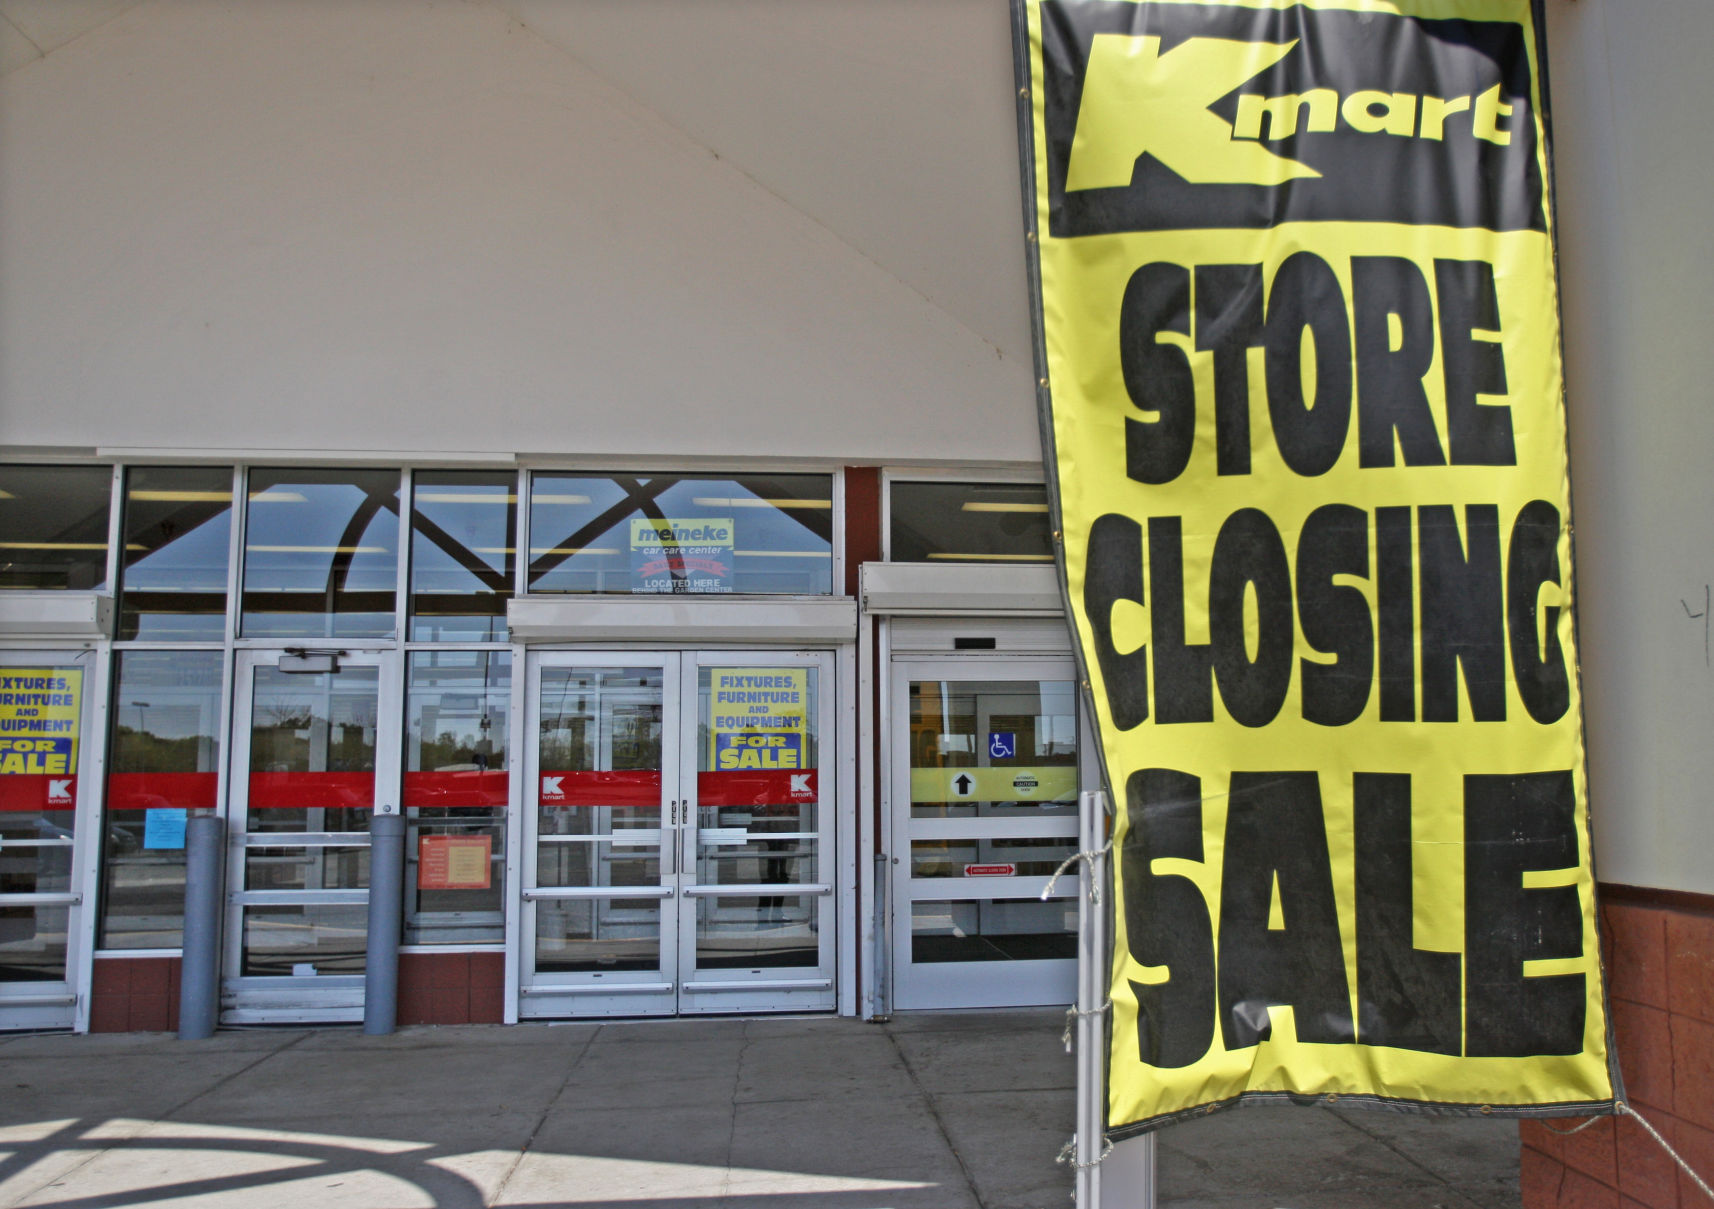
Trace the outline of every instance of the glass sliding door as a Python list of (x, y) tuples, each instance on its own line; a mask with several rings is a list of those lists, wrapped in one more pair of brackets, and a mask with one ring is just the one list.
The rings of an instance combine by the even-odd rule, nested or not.
[(821, 771), (830, 756), (819, 731), (831, 690), (830, 657), (810, 654), (606, 653), (551, 652), (533, 656), (528, 691), (532, 756), (526, 779), (520, 1013), (525, 1018), (833, 1008), (832, 779)]
[(380, 720), (398, 715), (391, 699), (397, 693), (391, 653), (343, 653), (317, 658), (257, 650), (239, 656), (228, 883), (227, 970), (223, 999), (225, 1020), (232, 1023), (354, 1020), (362, 1018), (369, 874), (369, 821), (380, 790), (399, 785), (397, 734)]
[(1046, 902), (1040, 896), (1058, 865), (1077, 850), (1079, 786), (1090, 778), (1082, 755), (1074, 669), (1069, 661), (998, 658), (925, 661), (896, 659), (893, 666), (893, 832), (892, 937), (895, 1006), (901, 1009), (1040, 1005), (1069, 1002), (1074, 994), (1077, 926), (1076, 876), (1064, 877)]

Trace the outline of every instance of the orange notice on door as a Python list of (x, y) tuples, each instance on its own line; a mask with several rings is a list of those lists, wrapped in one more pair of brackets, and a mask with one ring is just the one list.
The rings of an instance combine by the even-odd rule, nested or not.
[(488, 889), (491, 885), (492, 838), (488, 836), (461, 836), (431, 835), (419, 837), (418, 889)]

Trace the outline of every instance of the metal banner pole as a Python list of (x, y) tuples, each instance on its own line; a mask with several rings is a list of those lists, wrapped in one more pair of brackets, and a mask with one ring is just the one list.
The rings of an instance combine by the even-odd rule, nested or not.
[(181, 1040), (203, 1040), (215, 1034), (218, 1016), (222, 881), (225, 847), (225, 821), (212, 811), (194, 810), (188, 813), (186, 824), (186, 876), (178, 1035)]
[(1093, 791), (1080, 795), (1080, 849), (1088, 854), (1081, 873), (1080, 935), (1077, 1022), (1078, 1113), (1076, 1131), (1076, 1203), (1079, 1209), (1155, 1209), (1155, 1141), (1152, 1133), (1114, 1144), (1109, 1150), (1105, 1135), (1106, 1065), (1109, 924), (1112, 896), (1107, 839), (1108, 802), (1105, 792)]
[(1100, 1158), (1103, 1146), (1104, 1036), (1099, 1010), (1103, 1000), (1104, 949), (1102, 920), (1105, 909), (1099, 891), (1103, 878), (1102, 857), (1096, 854), (1105, 840), (1101, 837), (1105, 795), (1099, 791), (1084, 791), (1079, 798), (1079, 846), (1087, 856), (1079, 868), (1079, 944), (1076, 1006), (1077, 1106), (1074, 1152), (1075, 1198), (1078, 1209), (1099, 1209), (1101, 1202)]

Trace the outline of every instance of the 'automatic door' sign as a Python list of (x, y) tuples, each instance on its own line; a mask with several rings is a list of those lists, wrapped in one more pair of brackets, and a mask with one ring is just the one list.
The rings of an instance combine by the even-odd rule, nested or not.
[(1331, 1098), (1518, 1116), (1610, 1111), (1617, 1091), (1596, 931), (1572, 598), (1568, 479), (1537, 16), (1526, 0), (1248, 0), (1241, 4), (1016, 1), (1020, 120), (1036, 297), (1040, 394), (1067, 596), (1114, 801), (1117, 903), (1110, 977), (1109, 1127), (1116, 1137), (1249, 1097)]

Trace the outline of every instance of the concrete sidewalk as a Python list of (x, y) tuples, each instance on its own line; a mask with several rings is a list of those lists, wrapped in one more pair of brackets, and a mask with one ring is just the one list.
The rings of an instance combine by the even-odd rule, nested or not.
[[(374, 1209), (580, 1206), (616, 1209), (1062, 1209), (1069, 1205), (1070, 1172), (1053, 1159), (1071, 1132), (1073, 1065), (1061, 1046), (1059, 1011), (902, 1015), (884, 1026), (834, 1018), (672, 1021), (551, 1026), (420, 1028), (377, 1039), (347, 1029), (231, 1031), (194, 1044), (158, 1035), (0, 1037), (0, 1206)], [(1518, 1205), (1516, 1123), (1308, 1109), (1252, 1108), (1169, 1129), (1160, 1136), (1161, 1205), (1181, 1209), (1510, 1209)]]

